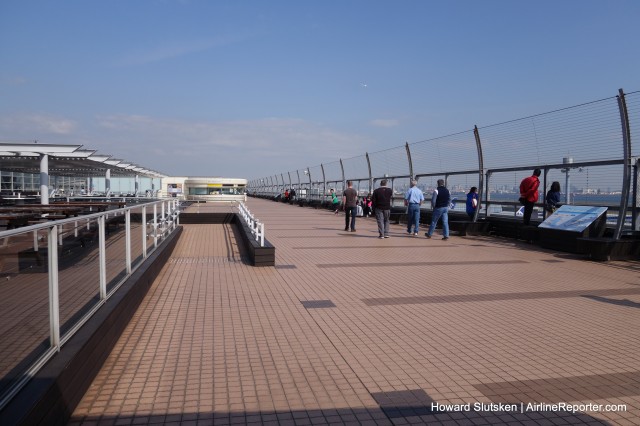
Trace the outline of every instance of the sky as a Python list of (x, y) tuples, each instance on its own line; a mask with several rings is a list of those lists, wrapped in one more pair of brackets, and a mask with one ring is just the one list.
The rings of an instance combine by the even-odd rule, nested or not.
[(251, 179), (357, 156), (415, 142), (562, 108), (616, 95), (619, 87), (628, 92), (640, 89), (640, 1), (543, 0), (425, 1), (325, 0), (321, 1), (95, 0), (0, 0), (0, 141), (79, 144), (172, 176), (219, 176)]

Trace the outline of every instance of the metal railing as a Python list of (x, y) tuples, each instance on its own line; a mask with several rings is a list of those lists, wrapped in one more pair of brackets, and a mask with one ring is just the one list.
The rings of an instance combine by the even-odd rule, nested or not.
[(261, 247), (264, 247), (265, 230), (264, 223), (261, 222), (253, 216), (243, 202), (238, 203), (238, 210), (242, 218), (249, 228), (256, 241), (259, 242)]
[[(346, 159), (340, 159), (315, 166), (250, 180), (247, 187), (249, 194), (268, 197), (283, 193), (288, 188), (295, 188), (298, 199), (326, 199), (331, 187), (340, 193), (350, 179), (362, 195), (373, 191), (383, 178), (394, 191), (394, 198), (400, 198), (407, 189), (411, 178), (418, 180), (418, 188), (430, 194), (439, 178), (444, 178), (448, 188), (454, 195), (462, 198), (471, 187), (477, 187), (480, 207), (472, 220), (476, 221), (479, 215), (502, 214), (501, 206), (508, 207), (506, 214), (516, 214), (519, 195), (519, 182), (537, 168), (544, 170), (538, 206), (543, 206), (546, 192), (553, 181), (564, 182), (564, 202), (607, 206), (618, 215), (615, 220), (615, 237), (619, 238), (623, 229), (640, 230), (640, 144), (634, 144), (640, 124), (640, 91), (625, 94), (621, 89), (615, 96), (524, 118), (482, 127), (474, 126), (471, 130), (403, 145)], [(465, 205), (460, 198), (459, 207)]]
[(170, 233), (176, 229), (179, 216), (179, 202), (163, 200), (8, 230), (0, 232), (0, 343), (0, 376), (2, 384), (0, 391), (0, 410), (4, 407), (17, 393), (105, 303)]

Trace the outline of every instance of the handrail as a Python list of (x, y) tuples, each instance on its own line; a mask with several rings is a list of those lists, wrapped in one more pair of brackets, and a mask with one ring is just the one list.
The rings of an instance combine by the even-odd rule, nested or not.
[(258, 221), (250, 212), (243, 202), (238, 203), (238, 208), (240, 215), (248, 226), (252, 234), (255, 237), (256, 241), (259, 241), (261, 247), (264, 247), (264, 240), (265, 232), (264, 223)]
[[(44, 244), (38, 241), (38, 231), (46, 231), (47, 235), (48, 268), (47, 272), (49, 285), (48, 295), (49, 319), (49, 345), (40, 356), (28, 365), (0, 395), (0, 410), (6, 406), (9, 402), (27, 383), (99, 309), (124, 283), (139, 267), (158, 246), (158, 241), (164, 241), (168, 235), (176, 229), (179, 216), (179, 204), (177, 200), (161, 200), (152, 202), (69, 218), (4, 231), (0, 231), (0, 239), (33, 233), (34, 252), (38, 252), (38, 246)], [(99, 272), (95, 286), (96, 293), (100, 295), (99, 299), (79, 318), (72, 323), (65, 324), (66, 331), (61, 335), (61, 328), (58, 272), (60, 268), (58, 247), (62, 244), (62, 235), (58, 233), (66, 225), (73, 223), (75, 238), (80, 227), (79, 222), (85, 223), (97, 222)], [(113, 215), (125, 217), (124, 225), (125, 257), (124, 274), (115, 282), (107, 291), (106, 274), (106, 234), (106, 219)], [(137, 236), (132, 235), (131, 214), (132, 209), (139, 209), (142, 213), (141, 225), (142, 233)], [(131, 257), (132, 241), (136, 238), (141, 239), (142, 247), (141, 259), (133, 266)], [(146, 223), (146, 215), (149, 207), (153, 207), (153, 222)], [(147, 241), (150, 236), (154, 241), (154, 245), (147, 250)], [(160, 216), (158, 212), (158, 204), (161, 208)]]

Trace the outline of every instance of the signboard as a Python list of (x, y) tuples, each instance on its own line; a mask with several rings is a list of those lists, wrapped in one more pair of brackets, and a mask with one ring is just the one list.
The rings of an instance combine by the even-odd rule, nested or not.
[(175, 184), (169, 183), (171, 184), (167, 184), (167, 192), (170, 194), (181, 194), (182, 192), (182, 184)]
[(582, 206), (570, 205), (563, 205), (551, 215), (544, 220), (538, 227), (542, 228), (578, 232), (582, 232), (607, 211), (607, 207)]
[(221, 184), (207, 184), (207, 187), (220, 188), (224, 185)]

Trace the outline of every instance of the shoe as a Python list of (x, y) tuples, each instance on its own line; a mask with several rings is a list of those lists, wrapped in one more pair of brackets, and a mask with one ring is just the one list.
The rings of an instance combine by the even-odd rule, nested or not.
[(347, 227), (343, 230), (345, 231), (349, 231), (349, 228)]
[(351, 229), (350, 233), (351, 232), (356, 232), (356, 229)]
[(414, 236), (418, 236), (418, 235), (417, 231), (415, 234), (414, 232)]
[(385, 235), (384, 238), (390, 238), (390, 236), (389, 235)]
[(381, 239), (384, 239), (384, 237), (382, 235), (377, 238)]
[(428, 233), (425, 233), (425, 237), (428, 239), (432, 238), (431, 237)]
[(411, 235), (413, 233), (409, 230), (408, 229), (407, 234)]
[(448, 237), (443, 237), (442, 240), (447, 240), (450, 238)]

